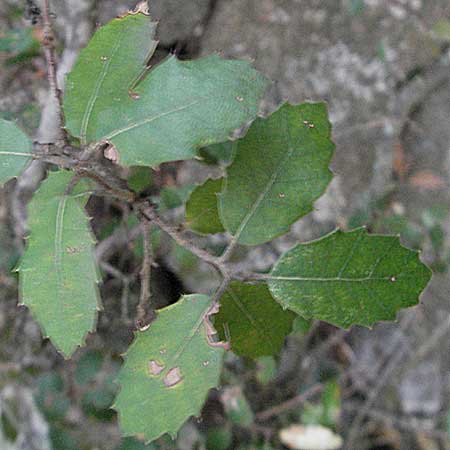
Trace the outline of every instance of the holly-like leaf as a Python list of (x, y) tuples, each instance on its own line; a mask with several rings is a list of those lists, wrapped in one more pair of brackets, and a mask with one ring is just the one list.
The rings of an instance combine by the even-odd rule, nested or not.
[(253, 358), (277, 354), (282, 347), (285, 338), (290, 332), (296, 315), (290, 311), (284, 311), (281, 307), (272, 297), (266, 284), (255, 285), (233, 282), (222, 297), (220, 310), (216, 317), (214, 322), (220, 336), (225, 338), (228, 331), (231, 339), (231, 348), (236, 354)]
[(284, 254), (272, 270), (268, 283), (274, 298), (283, 306), (305, 317), (323, 320), (343, 328), (358, 324), (369, 327), (379, 320), (394, 320), (399, 309), (409, 307), (418, 303), (418, 297), (431, 278), (431, 271), (420, 261), (418, 253), (403, 247), (396, 236), (369, 235), (364, 228), (360, 228), (350, 232), (335, 231), (321, 239), (308, 243), (298, 245)]
[(193, 61), (180, 61), (173, 55), (147, 73), (146, 65), (156, 46), (154, 39), (155, 25), (141, 7), (141, 11), (118, 18), (98, 30), (86, 48), (82, 51), (74, 68), (68, 76), (64, 107), (69, 132), (85, 143), (96, 141), (110, 141), (120, 154), (120, 163), (127, 165), (156, 165), (163, 162), (186, 159), (196, 156), (197, 149), (215, 143), (226, 141), (233, 131), (256, 116), (261, 98), (267, 85), (267, 79), (257, 72), (246, 62), (225, 60), (216, 55)]
[(199, 414), (209, 390), (218, 385), (225, 345), (212, 341), (213, 330), (209, 320), (211, 299), (204, 295), (189, 295), (181, 298), (177, 303), (159, 311), (156, 319), (147, 331), (138, 332), (136, 339), (125, 355), (125, 362), (118, 378), (121, 389), (114, 407), (118, 411), (121, 428), (125, 435), (142, 434), (146, 441), (151, 441), (166, 433), (174, 437), (181, 426), (190, 416)]
[(218, 210), (218, 203), (217, 194), (221, 191), (223, 179), (214, 180), (209, 178), (204, 184), (197, 187), (192, 193), (186, 205), (186, 225), (191, 229), (201, 234), (211, 234), (223, 232), (224, 229), (220, 220)]
[(74, 67), (67, 77), (66, 88), (64, 99), (64, 108), (66, 119), (66, 126), (73, 136), (80, 138), (82, 145), (99, 139), (99, 129), (114, 129), (115, 124), (123, 124), (127, 122), (127, 109), (137, 96), (131, 89), (145, 71), (147, 62), (153, 54), (157, 45), (157, 41), (153, 40), (156, 30), (156, 23), (151, 21), (150, 17), (145, 14), (138, 12), (114, 19), (109, 24), (98, 29), (86, 48), (82, 50)]
[(80, 203), (81, 193), (79, 188), (71, 194), (65, 194), (65, 190), (71, 178), (71, 173), (62, 171), (50, 174), (30, 203), (29, 208), (29, 221), (30, 235), (27, 241), (27, 248), (19, 268), (21, 301), (30, 308), (32, 314), (42, 327), (45, 335), (49, 337), (53, 343), (66, 357), (71, 355), (76, 348), (83, 343), (86, 333), (94, 328), (98, 304), (97, 285), (97, 272), (92, 253), (94, 239), (90, 229), (89, 220)]
[(290, 226), (298, 219), (313, 210), (314, 201), (323, 194), (332, 176), (328, 167), (332, 156), (334, 145), (330, 139), (331, 127), (327, 117), (326, 105), (320, 104), (285, 105), (266, 119), (257, 119), (252, 125), (244, 139), (236, 141), (234, 161), (229, 168), (219, 206), (222, 222), (241, 244), (254, 245), (264, 243), (288, 231)]
[(15, 123), (1, 119), (0, 120), (0, 183), (4, 183), (9, 179), (19, 175), (31, 159), (32, 144), (29, 138), (19, 129)]

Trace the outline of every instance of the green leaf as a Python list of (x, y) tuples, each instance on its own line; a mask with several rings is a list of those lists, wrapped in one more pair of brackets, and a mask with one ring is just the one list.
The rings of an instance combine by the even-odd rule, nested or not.
[(412, 306), (418, 303), (418, 297), (431, 278), (431, 271), (420, 262), (418, 253), (401, 246), (397, 237), (391, 236), (369, 235), (364, 228), (360, 228), (350, 232), (335, 231), (321, 239), (308, 243), (298, 245), (284, 254), (273, 269), (269, 278), (269, 287), (276, 301), (306, 318), (320, 319), (344, 328), (357, 324), (369, 327), (379, 320), (394, 320), (399, 309)]
[(254, 421), (254, 414), (246, 397), (240, 386), (236, 385), (234, 386), (228, 386), (222, 391), (221, 396), (222, 403), (227, 414), (231, 422), (241, 427), (250, 427)]
[(284, 311), (272, 297), (266, 285), (260, 284), (255, 285), (233, 282), (221, 299), (221, 307), (215, 319), (215, 325), (221, 338), (225, 339), (225, 332), (230, 333), (232, 350), (239, 355), (254, 358), (278, 353), (282, 346), (285, 338), (291, 331), (295, 315), (289, 311)]
[(221, 190), (223, 179), (214, 180), (209, 178), (204, 184), (197, 187), (192, 193), (186, 205), (186, 225), (191, 229), (201, 234), (211, 234), (223, 232), (224, 229), (220, 220), (218, 210), (218, 200), (217, 195)]
[(153, 172), (151, 168), (144, 166), (134, 166), (130, 168), (129, 175), (127, 181), (129, 187), (137, 193), (139, 193), (148, 188), (153, 182)]
[(138, 439), (128, 437), (128, 438), (123, 439), (122, 445), (119, 450), (156, 450), (155, 446), (151, 444), (147, 445), (144, 443), (137, 440)]
[(446, 19), (439, 19), (434, 25), (432, 29), (433, 34), (439, 39), (442, 40), (446, 41), (450, 41), (450, 20)]
[(30, 139), (12, 122), (0, 119), (0, 183), (4, 183), (11, 178), (19, 175), (31, 159), (31, 155), (32, 147)]
[(31, 234), (28, 239), (27, 248), (20, 265), (20, 286), (22, 303), (29, 307), (34, 317), (43, 328), (45, 334), (65, 356), (70, 356), (77, 346), (82, 344), (86, 333), (94, 328), (98, 303), (97, 284), (98, 278), (92, 252), (94, 241), (90, 228), (89, 221), (80, 203), (81, 194), (79, 190), (69, 195), (65, 194), (65, 189), (72, 177), (71, 172), (52, 172), (29, 204), (29, 226)]
[(191, 185), (179, 186), (166, 186), (161, 189), (160, 195), (159, 212), (163, 212), (172, 209), (180, 207), (184, 205), (195, 187), (195, 185)]
[(199, 156), (201, 161), (207, 164), (220, 164), (227, 165), (231, 162), (233, 150), (233, 142), (227, 140), (226, 142), (215, 144), (202, 148), (199, 152)]
[(285, 105), (266, 119), (256, 119), (244, 139), (236, 141), (234, 161), (228, 169), (228, 176), (225, 180), (219, 208), (223, 225), (242, 244), (255, 245), (270, 241), (275, 237), (287, 232), (292, 224), (301, 217), (312, 211), (314, 201), (323, 194), (332, 176), (328, 167), (332, 156), (334, 145), (330, 139), (331, 126), (328, 121), (325, 103), (317, 104)]
[(108, 24), (98, 29), (86, 48), (82, 50), (74, 67), (67, 77), (66, 88), (64, 99), (64, 108), (66, 119), (66, 126), (73, 136), (80, 138), (82, 144), (102, 139), (98, 135), (98, 131), (102, 128), (114, 129), (114, 124), (126, 124), (127, 110), (134, 101), (131, 96), (133, 86), (146, 69), (146, 63), (153, 54), (157, 45), (157, 41), (153, 40), (156, 30), (156, 24), (146, 15), (139, 13), (128, 15), (114, 19)]
[(157, 318), (151, 325), (149, 330), (137, 334), (136, 339), (125, 355), (125, 362), (118, 378), (121, 389), (114, 407), (118, 412), (122, 430), (126, 435), (143, 434), (146, 441), (151, 441), (168, 432), (173, 438), (181, 426), (190, 416), (199, 414), (210, 388), (218, 385), (224, 351), (223, 344), (211, 342), (211, 327), (208, 317), (212, 299), (203, 295), (189, 295), (181, 298), (177, 303), (159, 311)]
[(225, 141), (233, 131), (256, 116), (260, 100), (267, 86), (267, 79), (253, 69), (247, 62), (224, 60), (216, 55), (193, 61), (179, 61), (173, 55), (147, 73), (144, 69), (156, 46), (154, 39), (155, 25), (146, 14), (138, 13), (124, 16), (114, 20), (99, 30), (81, 54), (73, 70), (68, 76), (64, 107), (69, 131), (84, 143), (105, 140), (114, 144), (120, 155), (120, 162), (125, 165), (148, 165), (155, 166), (162, 162), (194, 158), (197, 149), (212, 144)]
[(277, 364), (275, 358), (272, 356), (264, 356), (257, 359), (256, 364), (256, 371), (255, 376), (259, 383), (266, 385), (272, 380), (274, 379), (277, 373)]
[(35, 56), (39, 53), (40, 45), (35, 32), (34, 28), (30, 27), (31, 28), (15, 28), (7, 30), (5, 33), (0, 33), (0, 55), (5, 54), (10, 56), (4, 59), (5, 65), (15, 64), (26, 60), (31, 57)]
[(206, 450), (228, 450), (232, 446), (233, 440), (233, 433), (231, 428), (229, 424), (225, 423), (224, 425), (208, 428), (207, 432), (206, 441)]

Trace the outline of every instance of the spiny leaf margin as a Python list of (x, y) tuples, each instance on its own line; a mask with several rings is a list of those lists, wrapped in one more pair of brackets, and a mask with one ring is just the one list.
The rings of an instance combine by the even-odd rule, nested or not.
[[(208, 145), (226, 141), (236, 129), (256, 117), (260, 103), (269, 81), (247, 62), (226, 60), (216, 55), (201, 58), (194, 61), (180, 61), (173, 55), (149, 71), (145, 68), (137, 73), (136, 68), (143, 69), (155, 48), (155, 43), (151, 39), (154, 34), (154, 23), (143, 13), (126, 15), (101, 28), (80, 55), (76, 65), (68, 77), (64, 106), (69, 131), (85, 144), (95, 141), (107, 141), (113, 144), (119, 152), (121, 164), (156, 166), (163, 162), (187, 159), (197, 156), (197, 150)], [(145, 31), (146, 22), (152, 24), (146, 40), (137, 36)], [(150, 48), (145, 48), (145, 53), (135, 42), (151, 41)], [(122, 36), (129, 40), (128, 45), (122, 43)], [(134, 25), (128, 34), (127, 29), (128, 24)]]
[(335, 145), (331, 140), (331, 125), (328, 119), (326, 105), (322, 103), (307, 103), (296, 105), (285, 103), (276, 111), (266, 118), (259, 118), (254, 121), (244, 138), (235, 141), (233, 161), (227, 170), (222, 192), (219, 196), (219, 211), (221, 220), (224, 226), (240, 244), (255, 245), (267, 242), (287, 232), (293, 223), (313, 210), (313, 202), (323, 194), (332, 177), (329, 167)]
[(27, 239), (27, 247), (18, 268), (21, 303), (29, 307), (33, 316), (40, 323), (44, 333), (64, 356), (68, 357), (82, 344), (87, 333), (95, 328), (96, 314), (99, 305), (98, 284), (99, 278), (92, 251), (95, 241), (89, 225), (90, 220), (80, 204), (80, 198), (85, 196), (81, 187), (70, 194), (65, 194), (65, 190), (73, 175), (68, 171), (51, 172), (29, 204), (29, 222), (30, 234)]
[[(224, 345), (210, 342), (212, 329), (207, 316), (211, 311), (211, 298), (202, 294), (185, 295), (175, 304), (158, 311), (156, 320), (151, 324), (148, 330), (137, 332), (135, 340), (124, 356), (124, 364), (118, 376), (117, 381), (121, 388), (113, 408), (118, 412), (120, 425), (124, 435), (142, 434), (147, 442), (153, 441), (167, 432), (174, 438), (182, 424), (190, 417), (199, 413), (209, 390), (218, 385), (224, 352)], [(169, 372), (178, 368), (182, 379), (172, 387), (166, 387), (165, 382)]]
[(376, 322), (394, 320), (399, 310), (417, 304), (421, 293), (431, 279), (431, 271), (419, 260), (419, 253), (401, 246), (398, 236), (369, 235), (364, 227), (347, 232), (337, 230), (315, 241), (298, 245), (283, 254), (273, 268), (268, 278), (269, 289), (274, 297), (284, 308), (288, 308), (307, 319), (312, 318), (325, 321), (346, 329), (353, 325), (372, 327)]
[(31, 141), (25, 133), (13, 122), (2, 119), (0, 119), (0, 184), (5, 183), (9, 178), (17, 177), (30, 161), (32, 156), (32, 145)]
[(255, 358), (277, 354), (281, 350), (286, 336), (291, 332), (293, 323), (296, 316), (293, 312), (284, 310), (273, 298), (266, 284), (250, 284), (238, 282), (232, 282), (220, 300), (221, 306), (219, 312), (215, 317), (214, 323), (221, 339), (227, 339), (225, 330), (229, 331), (232, 351), (237, 355)]

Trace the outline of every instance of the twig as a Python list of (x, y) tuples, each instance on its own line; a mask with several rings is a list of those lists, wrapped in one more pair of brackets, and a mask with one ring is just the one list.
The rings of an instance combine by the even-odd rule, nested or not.
[[(394, 355), (385, 367), (382, 372), (378, 375), (376, 384), (368, 396), (365, 402), (359, 410), (358, 413), (352, 423), (349, 431), (346, 446), (347, 449), (355, 448), (355, 442), (360, 433), (363, 421), (372, 407), (386, 383), (389, 379), (405, 355), (405, 354), (399, 342), (403, 334), (402, 330), (406, 328), (411, 324), (415, 317), (415, 314), (411, 314), (404, 320), (396, 340), (398, 343), (396, 347), (393, 351)], [(376, 372), (378, 372), (382, 363), (379, 364)]]
[(220, 260), (220, 259), (212, 255), (208, 252), (198, 247), (184, 237), (178, 229), (168, 224), (156, 213), (152, 207), (145, 207), (141, 209), (141, 213), (150, 221), (156, 225), (180, 245), (204, 261), (210, 264), (218, 270), (222, 275), (227, 276), (226, 266)]
[[(366, 416), (370, 416), (370, 412), (375, 401), (388, 379), (399, 369), (406, 371), (412, 367), (412, 362), (402, 366), (399, 363), (406, 354), (398, 348), (396, 353), (384, 370), (382, 374), (378, 378), (378, 382), (368, 397), (364, 406), (358, 409), (358, 414), (352, 424), (349, 434), (347, 447), (351, 449), (357, 437), (363, 420)], [(414, 354), (414, 362), (423, 359), (438, 343), (441, 339), (447, 335), (450, 329), (450, 317), (448, 317), (431, 335)], [(406, 328), (415, 316), (411, 314), (401, 328)]]
[(145, 320), (147, 310), (150, 305), (151, 295), (150, 283), (151, 269), (153, 261), (151, 235), (151, 222), (146, 218), (142, 216), (141, 227), (143, 238), (143, 259), (141, 271), (140, 273), (141, 283), (140, 299), (137, 308), (137, 315), (136, 322), (139, 329), (146, 325)]
[(120, 270), (117, 269), (106, 261), (99, 261), (98, 264), (101, 269), (107, 274), (123, 282), (125, 282), (126, 279), (127, 281), (127, 276), (123, 274)]
[(62, 96), (61, 91), (58, 86), (55, 47), (55, 38), (50, 19), (50, 11), (49, 0), (44, 0), (42, 16), (43, 20), (43, 35), (44, 33), (43, 42), (44, 52), (47, 65), (48, 80), (49, 82), (51, 94), (56, 102), (57, 116), (58, 124), (57, 125), (59, 137), (61, 141), (65, 141), (64, 125), (65, 123), (62, 105)]
[(325, 385), (321, 383), (314, 385), (308, 389), (304, 392), (280, 404), (260, 412), (255, 416), (258, 421), (264, 421), (281, 414), (285, 412), (296, 408), (302, 405), (312, 397), (323, 391)]
[(408, 371), (411, 367), (419, 361), (423, 360), (430, 352), (436, 348), (439, 343), (450, 331), (450, 316), (448, 316), (433, 332), (418, 349), (418, 350), (411, 355), (413, 356), (411, 359), (402, 369), (404, 372)]
[[(423, 420), (420, 420), (414, 417), (406, 418), (408, 417), (399, 417), (395, 416), (391, 413), (371, 408), (366, 415), (376, 421), (381, 422), (391, 427), (396, 427), (416, 433), (421, 433), (441, 439), (445, 439), (447, 435), (444, 431), (437, 430), (431, 427), (431, 423)], [(345, 408), (351, 411), (357, 411), (360, 409), (360, 405), (356, 403), (349, 404), (346, 404)]]
[(98, 244), (95, 250), (95, 256), (98, 263), (108, 260), (113, 254), (121, 249), (131, 242), (138, 238), (141, 233), (141, 224), (134, 226), (131, 230), (124, 230), (124, 228), (119, 228), (112, 234)]

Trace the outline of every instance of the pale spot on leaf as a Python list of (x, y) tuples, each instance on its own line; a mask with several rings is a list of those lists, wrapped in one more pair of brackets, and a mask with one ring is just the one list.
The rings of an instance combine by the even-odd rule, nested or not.
[(76, 247), (67, 247), (66, 249), (67, 253), (72, 254), (80, 253), (81, 249)]
[(119, 154), (117, 150), (114, 146), (109, 146), (104, 150), (104, 154), (105, 158), (110, 160), (114, 163), (117, 163), (119, 160)]
[(148, 368), (150, 375), (157, 376), (163, 371), (165, 367), (164, 364), (160, 364), (156, 361), (155, 360), (151, 360), (148, 364)]
[(179, 367), (175, 367), (169, 370), (169, 371), (164, 378), (164, 383), (166, 387), (172, 387), (178, 384), (182, 381), (183, 378)]

